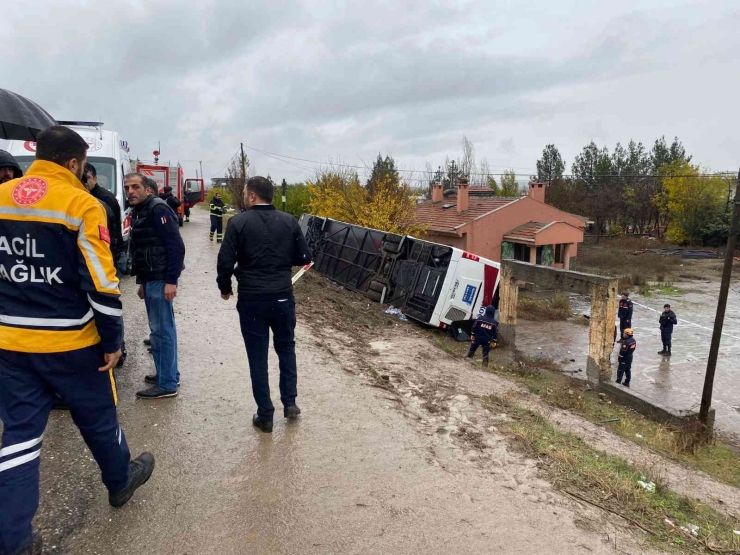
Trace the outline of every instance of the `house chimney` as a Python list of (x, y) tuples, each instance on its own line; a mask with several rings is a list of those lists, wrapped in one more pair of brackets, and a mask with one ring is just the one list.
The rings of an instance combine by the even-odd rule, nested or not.
[(436, 203), (443, 201), (443, 187), (441, 182), (436, 182), (432, 184), (432, 202)]
[(461, 178), (458, 184), (457, 197), (457, 208), (458, 214), (468, 210), (469, 204), (469, 193), (468, 180), (465, 178)]
[(546, 184), (538, 181), (534, 181), (529, 184), (530, 188), (529, 193), (530, 198), (544, 204), (545, 202), (545, 196)]

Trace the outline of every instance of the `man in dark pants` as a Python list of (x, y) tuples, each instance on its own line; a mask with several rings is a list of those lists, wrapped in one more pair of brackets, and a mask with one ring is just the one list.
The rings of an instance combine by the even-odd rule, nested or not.
[(173, 303), (177, 293), (178, 281), (184, 266), (185, 247), (179, 232), (177, 217), (166, 202), (156, 196), (155, 185), (139, 172), (125, 175), (124, 186), (128, 200), (134, 211), (131, 233), (133, 263), (132, 274), (139, 285), (138, 296), (145, 301), (150, 330), (151, 348), (157, 374), (145, 376), (145, 382), (152, 387), (138, 392), (136, 396), (141, 399), (157, 399), (177, 396), (180, 379), (177, 356), (177, 337)]
[(244, 201), (248, 210), (232, 218), (227, 228), (225, 240), (218, 255), (217, 282), (223, 299), (228, 300), (233, 294), (231, 278), (235, 274), (238, 282), (238, 311), (249, 362), (253, 393), (258, 408), (252, 423), (265, 433), (272, 433), (274, 409), (270, 396), (268, 373), (269, 331), (272, 330), (274, 347), (279, 359), (281, 399), (285, 418), (296, 418), (301, 412), (295, 402), (297, 395), (297, 371), (294, 334), (296, 324), (295, 307), (292, 286), (292, 267), (311, 263), (311, 254), (296, 220), (288, 214), (276, 210), (272, 203), (274, 192), (273, 184), (264, 177), (249, 178), (244, 191)]
[[(115, 195), (98, 184), (96, 168), (90, 163), (85, 164), (85, 170), (82, 182), (86, 189), (97, 199), (103, 204), (106, 211), (108, 225), (108, 229), (110, 234), (110, 248), (117, 271), (115, 271), (120, 282), (124, 274), (118, 269), (122, 267), (121, 258), (125, 256), (122, 231), (121, 208)], [(123, 322), (122, 320), (122, 342), (121, 344), (122, 354), (118, 362), (117, 367), (123, 366), (127, 356), (124, 337)], [(125, 260), (123, 265), (125, 268)]]
[(210, 204), (210, 219), (211, 223), (209, 240), (213, 241), (215, 232), (217, 244), (223, 242), (223, 217), (225, 213), (225, 206), (220, 193), (216, 193)]
[(170, 208), (177, 214), (179, 208), (182, 203), (172, 192), (172, 187), (168, 186), (164, 186), (163, 191), (159, 194), (159, 198), (165, 201)]
[[(624, 331), (623, 338), (618, 359), (618, 367), (616, 383), (624, 385), (626, 387), (630, 387), (631, 377), (631, 367), (634, 353), (636, 346), (636, 342), (633, 336), (633, 330), (629, 328)], [(622, 381), (624, 377), (624, 383)]]
[(498, 322), (494, 319), (495, 309), (493, 306), (487, 306), (484, 315), (480, 316), (474, 324), (471, 339), (471, 345), (466, 358), (473, 358), (479, 346), (482, 347), (483, 358), (482, 360), (483, 366), (488, 366), (489, 362), (489, 353), (491, 348), (496, 346), (498, 334)]
[(620, 321), (620, 338), (619, 342), (621, 343), (625, 330), (631, 327), (631, 321), (633, 313), (633, 304), (629, 297), (629, 292), (623, 292), (619, 302), (618, 313), (618, 317)]
[[(39, 469), (43, 435), (56, 392), (68, 402), (73, 419), (98, 465), (112, 506), (121, 507), (150, 477), (154, 467), (154, 456), (145, 452), (133, 462), (116, 414), (117, 393), (112, 371), (121, 353), (121, 306), (119, 286), (109, 246), (110, 238), (103, 206), (87, 192), (81, 183), (88, 145), (77, 133), (67, 127), (55, 126), (42, 131), (37, 137), (36, 160), (29, 168), (26, 177), (0, 184), (0, 243), (11, 248), (0, 248), (0, 267), (4, 276), (0, 281), (0, 418), (4, 425), (0, 450), (0, 554), (41, 554), (42, 539), (33, 533), (32, 520), (39, 504)], [(74, 467), (85, 454), (78, 452)]]
[(659, 351), (658, 354), (669, 356), (671, 356), (672, 338), (673, 327), (678, 324), (676, 314), (671, 309), (670, 304), (664, 304), (664, 310), (659, 319), (659, 324), (661, 332), (661, 336), (663, 347), (662, 351)]

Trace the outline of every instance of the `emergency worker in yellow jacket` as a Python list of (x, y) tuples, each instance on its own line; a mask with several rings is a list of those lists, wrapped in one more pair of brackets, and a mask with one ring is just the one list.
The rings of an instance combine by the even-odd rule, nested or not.
[(0, 184), (0, 417), (4, 426), (0, 451), (0, 554), (41, 553), (41, 538), (33, 533), (31, 523), (39, 504), (39, 463), (43, 434), (56, 392), (68, 402), (72, 417), (99, 466), (111, 506), (121, 507), (150, 476), (155, 462), (148, 452), (132, 461), (123, 431), (118, 424), (116, 412), (117, 393), (112, 370), (121, 354), (121, 302), (116, 272), (110, 250), (110, 235), (103, 206), (85, 190), (80, 180), (87, 157), (87, 142), (67, 127), (51, 127), (38, 135), (36, 159), (24, 177)]

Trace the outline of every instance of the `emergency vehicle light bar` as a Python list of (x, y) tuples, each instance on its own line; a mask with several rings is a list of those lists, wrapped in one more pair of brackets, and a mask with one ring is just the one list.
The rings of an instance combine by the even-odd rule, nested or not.
[(77, 126), (96, 127), (100, 127), (105, 124), (102, 122), (77, 121), (58, 121), (57, 123), (60, 125), (70, 126), (72, 125)]

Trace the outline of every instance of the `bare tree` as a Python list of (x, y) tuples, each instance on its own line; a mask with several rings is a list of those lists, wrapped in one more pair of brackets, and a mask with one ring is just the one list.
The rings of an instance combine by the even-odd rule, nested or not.
[(475, 149), (473, 143), (464, 136), (462, 137), (461, 144), (462, 154), (459, 166), (461, 175), (467, 177), (472, 181), (473, 176), (476, 172), (475, 155)]
[(243, 161), (240, 155), (240, 157), (232, 161), (227, 170), (228, 189), (231, 195), (232, 203), (236, 209), (241, 209), (243, 206), (243, 195), (246, 182), (249, 176), (250, 162), (245, 154)]

